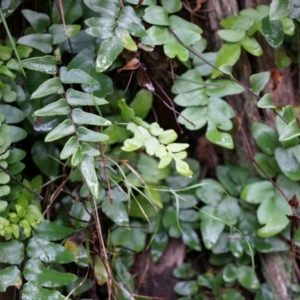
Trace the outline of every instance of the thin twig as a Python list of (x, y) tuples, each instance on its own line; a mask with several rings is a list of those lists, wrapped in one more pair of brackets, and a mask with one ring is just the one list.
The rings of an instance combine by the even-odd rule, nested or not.
[(28, 191), (36, 196), (39, 200), (43, 200), (43, 197), (35, 192), (35, 191), (28, 187), (24, 184), (18, 179), (9, 171), (2, 166), (0, 164), (0, 170), (4, 172), (12, 178), (19, 184)]

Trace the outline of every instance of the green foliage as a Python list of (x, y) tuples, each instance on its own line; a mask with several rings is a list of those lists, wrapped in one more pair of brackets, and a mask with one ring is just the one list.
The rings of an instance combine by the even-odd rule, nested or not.
[[(7, 40), (3, 39), (0, 49), (0, 262), (8, 265), (0, 271), (0, 293), (13, 286), (21, 290), (20, 299), (64, 299), (71, 296), (87, 298), (99, 286), (107, 284), (108, 290), (123, 299), (133, 299), (134, 277), (131, 271), (136, 255), (148, 247), (153, 262), (159, 261), (171, 238), (181, 239), (189, 253), (205, 251), (210, 267), (200, 272), (192, 263), (186, 262), (175, 268), (173, 274), (178, 280), (173, 290), (183, 299), (206, 299), (209, 292), (217, 299), (244, 299), (243, 289), (258, 299), (273, 299), (276, 295), (255, 275), (254, 258), (257, 253), (272, 253), (287, 250), (288, 246), (278, 237), (285, 234), (293, 211), (287, 200), (296, 195), (299, 199), (300, 159), (298, 112), (293, 106), (276, 107), (270, 94), (260, 95), (270, 80), (270, 70), (251, 75), (249, 88), (234, 77), (234, 65), (239, 61), (242, 49), (252, 56), (262, 56), (264, 51), (257, 38), (260, 33), (277, 52), (277, 64), (283, 67), (289, 65), (290, 59), (278, 50), (285, 37), (294, 35), (300, 6), (295, 1), (273, 0), (270, 7), (265, 5), (243, 10), (237, 15), (223, 19), (218, 34), (224, 43), (217, 52), (204, 52), (208, 42), (201, 37), (202, 28), (178, 16), (183, 8), (181, 1), (129, 0), (66, 0), (58, 4), (52, 0), (43, 13), (23, 8), (22, 13), (29, 26), (17, 40), (17, 48), (9, 32)], [(171, 66), (180, 66), (169, 89), (174, 95), (174, 103), (183, 108), (178, 115), (178, 123), (191, 131), (202, 130), (209, 142), (227, 149), (233, 149), (236, 132), (242, 124), (227, 98), (247, 91), (258, 99), (257, 108), (270, 109), (277, 114), (275, 127), (258, 122), (252, 124), (252, 136), (261, 152), (254, 154), (256, 176), (241, 166), (226, 162), (216, 167), (216, 178), (200, 178), (199, 162), (190, 158), (188, 134), (180, 135), (173, 128), (164, 129), (154, 112), (153, 96), (161, 97), (152, 64), (157, 53), (164, 57), (159, 63), (171, 58)], [(30, 144), (30, 157), (44, 177), (28, 172), (29, 180), (22, 180), (26, 143)], [(125, 71), (136, 71), (137, 84), (125, 86), (116, 76)], [(18, 6), (19, 1), (7, 1), (1, 12), (2, 22)], [(43, 181), (47, 185), (46, 200), (41, 201)]]

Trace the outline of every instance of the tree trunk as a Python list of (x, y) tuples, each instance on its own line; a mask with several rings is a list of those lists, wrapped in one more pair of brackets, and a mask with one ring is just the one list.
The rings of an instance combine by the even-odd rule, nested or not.
[[(265, 279), (277, 294), (279, 298), (285, 300), (291, 299), (291, 291), (292, 263), (291, 258), (288, 252), (265, 254), (260, 257), (264, 272)], [(256, 106), (256, 99), (248, 93), (243, 94), (229, 97), (227, 99), (235, 111), (242, 124), (244, 130), (253, 153), (258, 149), (251, 134), (251, 127), (254, 122), (263, 121), (274, 128), (275, 114), (270, 110), (264, 110), (261, 113)], [(207, 13), (208, 26), (207, 30), (211, 31), (208, 41), (208, 45), (212, 45), (215, 51), (220, 50), (220, 40), (217, 36), (216, 31), (222, 28), (218, 25), (221, 19), (238, 13), (239, 9), (250, 8), (254, 8), (261, 4), (270, 4), (270, 1), (258, 0), (247, 0), (243, 1), (229, 0), (216, 0), (207, 2), (208, 14)], [(261, 57), (254, 57), (242, 51), (241, 57), (234, 69), (234, 76), (241, 82), (249, 87), (249, 79), (252, 74), (276, 69), (275, 60), (275, 50), (268, 45), (264, 38), (258, 35), (256, 37), (263, 49), (264, 53)], [(276, 106), (287, 105), (295, 105), (297, 91), (292, 82), (292, 73), (291, 68), (287, 68), (281, 71), (282, 80), (277, 87), (275, 81), (270, 81), (263, 93), (270, 93)], [(235, 155), (226, 151), (225, 158), (232, 161), (232, 157), (238, 157), (235, 161), (248, 169), (253, 171), (253, 164), (251, 160), (243, 138), (240, 131), (235, 138)]]

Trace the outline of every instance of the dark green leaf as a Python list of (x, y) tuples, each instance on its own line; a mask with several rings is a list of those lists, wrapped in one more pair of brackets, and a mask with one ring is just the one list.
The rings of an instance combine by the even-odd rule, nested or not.
[(70, 112), (70, 108), (67, 101), (64, 99), (62, 99), (55, 102), (49, 104), (41, 109), (36, 110), (34, 113), (35, 116), (47, 116), (64, 115), (68, 115)]
[(14, 240), (13, 241), (7, 242), (1, 242), (0, 245), (0, 262), (10, 264), (21, 264), (24, 258), (24, 244), (21, 242)]
[(215, 214), (215, 210), (214, 208), (209, 206), (205, 206), (199, 213), (199, 215), (201, 219), (200, 228), (202, 236), (203, 241), (206, 248), (207, 249), (212, 249), (215, 245), (218, 240), (220, 235), (225, 227), (224, 223), (220, 222), (220, 221), (215, 219), (214, 214)]
[(16, 107), (10, 105), (4, 104), (0, 104), (0, 108), (1, 114), (3, 114), (5, 116), (5, 120), (7, 124), (13, 124), (18, 123), (24, 120), (26, 116), (25, 115), (21, 110)]
[(241, 94), (240, 93), (244, 92), (244, 88), (240, 85), (230, 80), (222, 79), (217, 79), (215, 80), (207, 80), (206, 82), (207, 86), (206, 87), (207, 95), (211, 97), (221, 97), (219, 98), (229, 95)]
[(168, 236), (166, 232), (162, 231), (163, 232), (159, 232), (155, 235), (153, 240), (151, 244), (151, 250), (150, 248), (151, 254), (152, 261), (154, 262), (154, 263), (158, 261), (163, 254), (166, 247), (168, 243)]
[(60, 70), (60, 78), (63, 83), (76, 83), (80, 84), (97, 85), (98, 83), (97, 81), (88, 74), (85, 72), (79, 69), (72, 69), (68, 71), (69, 70), (65, 67), (61, 67)]
[(118, 56), (122, 51), (124, 47), (123, 43), (120, 38), (116, 35), (102, 42), (99, 49), (97, 58), (96, 63), (96, 71), (99, 72), (103, 72), (109, 68), (111, 66)]
[(196, 273), (191, 264), (189, 263), (184, 263), (176, 267), (173, 271), (173, 276), (179, 279), (193, 279), (191, 278), (195, 277)]
[(43, 238), (47, 240), (54, 241), (61, 240), (74, 232), (74, 228), (66, 227), (56, 223), (48, 221), (44, 221), (39, 223), (38, 227), (35, 231), (35, 235)]
[(52, 50), (52, 35), (50, 34), (30, 34), (23, 36), (17, 40), (17, 43), (24, 45), (29, 46), (42, 52), (46, 53), (50, 53)]
[(54, 78), (52, 78), (42, 83), (35, 92), (31, 95), (31, 99), (39, 98), (42, 97), (53, 94), (60, 94), (64, 93), (64, 91), (60, 78), (56, 77)]
[(23, 273), (26, 280), (30, 282), (34, 282), (34, 283), (44, 287), (56, 287), (63, 286), (67, 284), (76, 280), (77, 278), (78, 277), (73, 274), (69, 273), (64, 273), (60, 272), (50, 269), (45, 268), (44, 266), (39, 260), (35, 259), (29, 259), (26, 264)]
[(182, 235), (182, 240), (185, 245), (192, 249), (196, 251), (201, 251), (202, 249), (199, 237), (196, 232), (196, 231), (191, 228), (183, 228)]
[(27, 9), (22, 10), (22, 12), (23, 15), (30, 24), (34, 30), (38, 33), (43, 33), (46, 29), (46, 28), (50, 23), (50, 19), (48, 15), (43, 13), (41, 13)]
[(80, 166), (81, 172), (85, 181), (87, 184), (93, 196), (97, 198), (99, 194), (99, 184), (97, 176), (95, 169), (94, 163), (94, 159), (89, 155), (88, 154), (84, 154), (83, 157), (83, 159)]
[(251, 267), (245, 266), (239, 266), (237, 270), (237, 278), (242, 287), (243, 287), (249, 290), (254, 291), (252, 290), (257, 290), (260, 286), (258, 279), (254, 271)]
[(138, 252), (142, 251), (145, 246), (146, 242), (146, 235), (144, 231), (140, 228), (140, 224), (136, 224), (136, 226), (129, 229), (130, 228), (122, 227), (118, 227), (113, 231), (111, 233), (111, 242), (116, 246), (122, 246), (132, 250), (138, 253)]
[(111, 125), (111, 122), (106, 119), (99, 116), (95, 114), (85, 112), (80, 109), (77, 108), (72, 110), (72, 118), (74, 123), (79, 125), (84, 124), (100, 126), (107, 126)]
[(235, 266), (231, 263), (228, 263), (223, 270), (222, 275), (223, 279), (225, 283), (229, 283), (231, 284), (235, 282), (237, 277), (236, 271), (237, 271)]
[(61, 123), (57, 126), (50, 132), (49, 132), (45, 138), (45, 142), (50, 142), (75, 133), (75, 130), (73, 122), (69, 119), (67, 119)]
[(53, 44), (55, 45), (60, 44), (67, 40), (67, 39), (72, 37), (76, 35), (79, 31), (81, 28), (81, 26), (79, 25), (65, 25), (65, 26), (62, 24), (54, 24), (49, 27), (49, 33), (51, 33), (53, 37)]
[(28, 245), (26, 249), (27, 253), (30, 258), (35, 258), (47, 263), (58, 263), (60, 264), (69, 263), (75, 260), (75, 257), (73, 253), (69, 251), (59, 244), (51, 242), (48, 241), (43, 238), (34, 237), (29, 240), (29, 241)]
[(294, 7), (290, 0), (273, 0), (271, 3), (270, 7), (270, 11), (269, 16), (270, 16), (270, 20), (278, 20), (283, 18), (289, 15), (293, 11)]
[(280, 145), (278, 141), (278, 134), (274, 129), (267, 125), (262, 123), (255, 122), (252, 126), (252, 133), (256, 142), (261, 150), (266, 154), (269, 155), (273, 155), (275, 151), (276, 148)]
[(300, 165), (293, 155), (293, 148), (283, 149), (285, 148), (279, 147), (278, 147), (275, 152), (275, 158), (282, 172), (289, 178), (293, 180), (299, 180), (300, 178)]
[(40, 72), (41, 72), (52, 75), (57, 73), (57, 69), (56, 64), (57, 64), (56, 60), (54, 56), (45, 56), (43, 57), (35, 57), (24, 60), (21, 61), (22, 66), (25, 68)]
[(280, 46), (283, 40), (284, 34), (282, 22), (279, 20), (277, 20), (271, 21), (268, 15), (267, 17), (263, 18), (262, 21), (262, 32), (264, 36), (267, 41), (272, 47), (276, 48)]
[(101, 207), (104, 214), (110, 218), (114, 223), (120, 226), (128, 226), (129, 224), (129, 220), (126, 206), (125, 205), (122, 201), (115, 200), (112, 204), (108, 198), (105, 198), (102, 203)]
[(131, 102), (129, 106), (134, 110), (135, 114), (135, 116), (139, 117), (143, 119), (146, 117), (150, 110), (152, 106), (153, 98), (152, 94), (150, 91), (143, 89), (141, 89), (136, 95), (132, 102)]
[(174, 291), (178, 294), (184, 296), (191, 296), (196, 294), (198, 290), (198, 286), (196, 282), (197, 281), (179, 281), (181, 282), (177, 282), (174, 287)]
[(7, 287), (12, 286), (14, 286), (19, 289), (21, 287), (22, 283), (22, 279), (20, 270), (15, 266), (11, 266), (0, 270), (0, 292), (2, 293), (6, 291)]
[(39, 284), (38, 284), (31, 282), (29, 283), (25, 283), (25, 284), (22, 290), (22, 300), (30, 300), (34, 299), (45, 300), (64, 300), (66, 296), (64, 296), (57, 291), (42, 288)]
[(97, 132), (90, 130), (84, 127), (78, 127), (77, 131), (78, 137), (78, 138), (80, 141), (89, 142), (100, 142), (108, 140), (109, 137), (107, 135)]
[(101, 105), (106, 104), (109, 102), (104, 99), (96, 97), (90, 94), (79, 92), (75, 90), (71, 89), (68, 89), (66, 93), (66, 97), (68, 102), (71, 106), (82, 106), (97, 105)]

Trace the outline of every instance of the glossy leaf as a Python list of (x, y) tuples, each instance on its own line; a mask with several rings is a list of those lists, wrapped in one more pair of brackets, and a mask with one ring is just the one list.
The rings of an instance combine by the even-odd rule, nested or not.
[(74, 123), (77, 124), (84, 124), (100, 126), (107, 126), (111, 125), (111, 122), (106, 119), (101, 117), (94, 114), (85, 112), (80, 109), (73, 109), (72, 112), (72, 118)]
[(60, 264), (69, 263), (75, 260), (75, 257), (72, 252), (69, 251), (59, 244), (47, 241), (46, 239), (37, 237), (32, 237), (29, 241), (28, 245), (26, 249), (27, 253), (30, 258), (35, 258), (47, 263), (58, 263)]
[(51, 33), (53, 37), (53, 44), (56, 45), (60, 44), (67, 40), (67, 39), (72, 37), (78, 33), (81, 28), (81, 26), (79, 25), (65, 25), (65, 26), (62, 24), (54, 24), (49, 27), (49, 33)]
[(241, 193), (241, 198), (249, 203), (262, 203), (263, 201), (267, 201), (267, 199), (271, 199), (274, 195), (274, 187), (272, 183), (268, 181), (260, 181), (258, 182), (250, 183), (244, 187)]
[(151, 244), (151, 250), (150, 248), (151, 253), (151, 257), (154, 263), (158, 261), (163, 254), (166, 247), (168, 243), (168, 236), (166, 232), (162, 231), (163, 232), (159, 232), (155, 235), (153, 240)]
[(160, 25), (168, 26), (169, 24), (169, 20), (168, 13), (165, 9), (164, 7), (154, 5), (145, 9), (145, 12), (143, 17), (145, 21), (149, 23), (149, 24)]
[(29, 259), (26, 264), (23, 273), (26, 280), (31, 283), (32, 282), (41, 286), (46, 287), (56, 287), (63, 286), (67, 284), (76, 280), (78, 278), (74, 274), (68, 273), (64, 273), (60, 272), (50, 269), (45, 268), (43, 264), (39, 260), (35, 259)]
[(12, 286), (14, 286), (19, 289), (21, 287), (22, 283), (22, 278), (20, 270), (15, 266), (9, 266), (11, 267), (7, 267), (0, 270), (0, 292), (2, 292), (2, 293), (6, 291), (7, 287)]
[(95, 169), (94, 163), (94, 159), (90, 156), (86, 154), (84, 154), (83, 157), (83, 159), (80, 166), (81, 172), (85, 181), (87, 184), (92, 194), (97, 198), (99, 194), (99, 184), (97, 176)]
[(53, 38), (51, 34), (30, 34), (23, 36), (17, 40), (17, 43), (20, 44), (31, 47), (45, 53), (50, 53), (52, 50), (52, 42)]
[(75, 130), (74, 125), (70, 119), (67, 119), (57, 126), (49, 133), (47, 135), (45, 138), (45, 142), (50, 142), (75, 133)]
[(102, 42), (99, 49), (98, 54), (96, 61), (96, 71), (99, 72), (103, 72), (109, 68), (113, 63), (118, 56), (120, 54), (124, 47), (123, 43), (119, 37), (118, 36), (114, 36)]
[(200, 225), (200, 229), (203, 241), (206, 249), (212, 249), (215, 245), (217, 241), (225, 226), (224, 223), (223, 223), (218, 220), (214, 219), (215, 209), (212, 207), (206, 206), (202, 209), (204, 212), (200, 211), (199, 216), (201, 219)]
[(207, 107), (196, 107), (192, 106), (187, 108), (182, 111), (180, 117), (179, 115), (178, 121), (179, 123), (184, 125), (187, 129), (192, 130), (196, 130), (202, 128), (207, 122)]
[(47, 289), (42, 288), (40, 285), (32, 282), (28, 282), (30, 283), (25, 283), (22, 290), (22, 300), (30, 300), (34, 299), (45, 300), (63, 300), (66, 298), (62, 294), (57, 291), (55, 291)]
[(262, 123), (255, 122), (252, 126), (252, 133), (255, 140), (260, 149), (266, 154), (269, 155), (273, 155), (275, 151), (276, 148), (280, 145), (278, 141), (278, 134), (274, 129), (267, 125)]
[(238, 281), (241, 285), (243, 287), (247, 289), (252, 291), (258, 289), (260, 286), (259, 280), (258, 279), (252, 268), (248, 266), (239, 266), (237, 270), (237, 277)]
[(105, 141), (109, 138), (107, 135), (97, 132), (90, 130), (84, 127), (79, 127), (77, 130), (78, 138), (80, 141), (89, 142), (101, 142)]
[(236, 273), (236, 268), (233, 264), (229, 263), (224, 268), (222, 273), (222, 277), (224, 281), (224, 282), (232, 284), (233, 283), (236, 281), (237, 274)]
[(279, 47), (283, 41), (283, 39), (284, 35), (282, 22), (278, 20), (277, 20), (272, 21), (268, 16), (262, 19), (262, 32), (265, 38), (270, 45), (275, 48)]
[(104, 214), (108, 217), (116, 224), (120, 226), (128, 226), (129, 222), (129, 220), (126, 206), (125, 205), (122, 201), (117, 200), (112, 203), (110, 203), (109, 199), (107, 198), (106, 197), (102, 203), (102, 210)]
[(23, 261), (24, 257), (24, 244), (21, 242), (14, 240), (13, 241), (5, 242), (1, 242), (0, 245), (0, 262), (10, 264), (19, 264)]
[(65, 238), (74, 232), (74, 229), (69, 227), (63, 226), (54, 222), (46, 221), (39, 223), (38, 227), (35, 231), (35, 235), (50, 241), (54, 241), (61, 240)]
[(289, 178), (293, 180), (299, 180), (300, 178), (300, 165), (299, 163), (294, 156), (293, 152), (293, 148), (291, 148), (285, 149), (281, 147), (278, 147), (275, 152), (275, 158), (282, 172)]
[(34, 113), (35, 116), (47, 116), (64, 115), (68, 115), (70, 112), (70, 108), (67, 101), (64, 99), (62, 99), (55, 102), (49, 104), (41, 109), (36, 110)]
[(75, 69), (67, 70), (67, 68), (65, 67), (61, 67), (60, 70), (60, 78), (63, 83), (73, 83), (84, 84), (93, 85), (98, 84), (98, 82), (88, 74), (85, 72), (79, 69)]
[(79, 146), (79, 143), (77, 137), (73, 136), (72, 137), (68, 139), (68, 140), (65, 144), (60, 154), (60, 158), (62, 159), (66, 159), (72, 155), (74, 155), (73, 154)]
[(209, 126), (209, 127), (206, 132), (206, 135), (207, 139), (213, 143), (228, 149), (233, 149), (234, 147), (233, 141), (231, 136), (227, 133), (218, 131), (216, 127), (214, 126)]
[(187, 229), (183, 229), (182, 236), (182, 240), (185, 245), (192, 249), (196, 251), (201, 251), (202, 249), (199, 237), (196, 232), (196, 231), (190, 228), (185, 228)]
[(21, 61), (21, 63), (23, 67), (28, 69), (53, 75), (57, 73), (57, 69), (56, 64), (57, 64), (56, 60), (54, 56), (46, 56), (42, 57), (34, 57), (24, 60)]
[(197, 281), (180, 281), (176, 283), (174, 287), (174, 291), (178, 294), (184, 296), (191, 296), (196, 294), (198, 290), (198, 286), (196, 282)]
[(90, 94), (80, 92), (72, 89), (68, 89), (66, 93), (66, 97), (68, 102), (71, 106), (82, 106), (97, 105), (101, 105), (106, 104), (109, 102), (104, 99), (96, 97)]
[(48, 80), (41, 84), (35, 92), (31, 95), (31, 99), (33, 99), (42, 97), (53, 94), (62, 94), (64, 91), (60, 78), (56, 77)]
[(294, 7), (290, 0), (275, 0), (273, 1), (272, 1), (270, 6), (270, 10), (269, 17), (270, 15), (270, 20), (278, 20), (283, 18), (287, 16), (292, 12)]
[(134, 110), (135, 114), (135, 116), (139, 117), (143, 119), (146, 117), (150, 110), (152, 105), (153, 99), (152, 93), (151, 92), (144, 89), (141, 89), (136, 95), (133, 100), (130, 104), (129, 106)]

